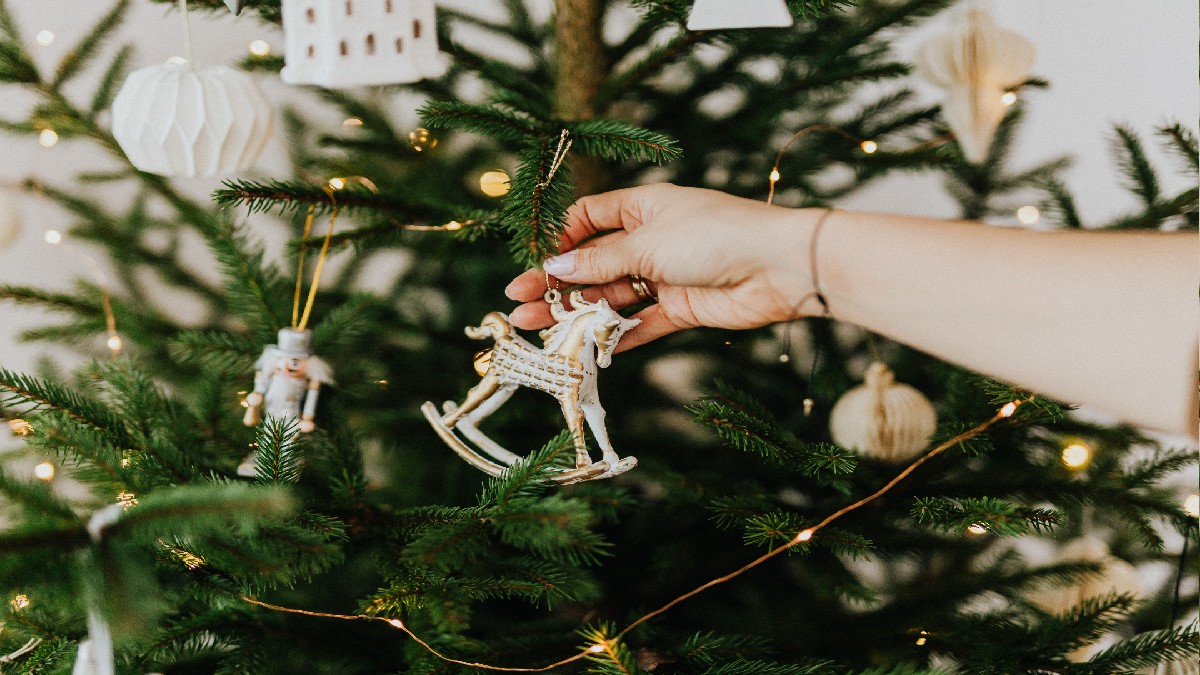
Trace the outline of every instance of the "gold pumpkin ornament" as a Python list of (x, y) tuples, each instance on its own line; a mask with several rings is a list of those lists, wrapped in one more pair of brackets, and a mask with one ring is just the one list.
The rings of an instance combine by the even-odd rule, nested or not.
[(919, 455), (928, 445), (928, 438), (937, 428), (937, 419), (934, 407), (924, 395), (911, 386), (896, 382), (892, 371), (884, 363), (874, 362), (868, 367), (864, 384), (849, 391), (838, 400), (830, 413), (830, 431), (834, 442), (875, 460), (892, 463), (905, 462)]

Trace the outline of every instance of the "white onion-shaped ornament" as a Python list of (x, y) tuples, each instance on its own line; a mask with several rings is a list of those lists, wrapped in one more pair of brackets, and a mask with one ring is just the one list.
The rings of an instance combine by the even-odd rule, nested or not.
[(784, 0), (695, 0), (686, 28), (693, 31), (769, 27), (785, 27), (793, 25), (793, 19)]
[(942, 114), (956, 137), (967, 161), (978, 164), (985, 160), (997, 129), (1008, 108), (1003, 99), (1004, 93), (1028, 78), (1034, 62), (1036, 51), (1032, 43), (1018, 33), (999, 27), (989, 13), (981, 9), (968, 9), (954, 16), (950, 25), (923, 44), (919, 49), (916, 60), (917, 73), (946, 91)]
[(436, 25), (436, 10), (433, 0), (348, 0), (340, 1), (282, 0), (281, 6), (286, 65), (281, 72), (281, 79), (288, 84), (308, 84), (331, 88), (410, 83), (444, 74), (448, 64), (446, 58), (439, 52)]
[(1065, 544), (1054, 558), (1057, 563), (1089, 561), (1099, 563), (1102, 570), (1070, 585), (1039, 589), (1029, 597), (1030, 601), (1048, 613), (1059, 614), (1066, 612), (1088, 599), (1119, 593), (1139, 597), (1142, 593), (1141, 583), (1135, 568), (1120, 558), (1112, 556), (1106, 543), (1095, 537), (1084, 537)]
[(22, 221), (19, 207), (17, 201), (0, 191), (0, 250), (6, 249), (14, 244), (19, 237), (22, 229)]
[(927, 398), (912, 386), (895, 382), (893, 372), (883, 363), (875, 362), (868, 367), (864, 384), (849, 391), (837, 401), (830, 413), (830, 429), (833, 440), (841, 446), (855, 450), (862, 455), (882, 462), (899, 463), (917, 457), (928, 445), (928, 438), (937, 428), (936, 411)]
[(113, 134), (133, 165), (142, 171), (169, 176), (214, 176), (248, 169), (260, 155), (272, 132), (272, 111), (266, 99), (248, 74), (223, 66), (194, 70), (189, 63), (169, 62), (133, 71), (124, 84), (113, 103)]

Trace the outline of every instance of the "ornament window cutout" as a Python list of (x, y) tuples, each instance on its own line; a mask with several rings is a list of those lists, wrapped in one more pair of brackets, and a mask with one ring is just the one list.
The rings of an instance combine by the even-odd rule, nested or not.
[(435, 0), (353, 0), (338, 2), (317, 3), (312, 0), (281, 0), (285, 43), (283, 52), (291, 58), (280, 75), (288, 84), (311, 84), (329, 88), (338, 88), (414, 82), (443, 74), (447, 64), (446, 57), (438, 52)]
[(315, 49), (314, 45), (309, 44), (307, 48), (307, 56), (312, 59), (315, 55)]

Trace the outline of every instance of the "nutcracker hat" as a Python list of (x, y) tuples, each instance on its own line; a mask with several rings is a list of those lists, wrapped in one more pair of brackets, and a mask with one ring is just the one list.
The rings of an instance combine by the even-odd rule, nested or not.
[(306, 329), (284, 328), (279, 330), (277, 338), (277, 348), (284, 356), (295, 357), (310, 357), (312, 353), (312, 331)]

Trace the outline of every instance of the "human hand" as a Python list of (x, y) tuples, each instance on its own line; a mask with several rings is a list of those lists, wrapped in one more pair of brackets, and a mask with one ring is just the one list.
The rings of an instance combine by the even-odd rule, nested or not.
[[(808, 252), (810, 234), (820, 211), (786, 209), (709, 190), (663, 184), (626, 189), (582, 198), (568, 212), (568, 223), (560, 245), (561, 255), (546, 260), (543, 270), (529, 270), (517, 277), (505, 291), (510, 298), (523, 302), (509, 316), (513, 324), (522, 329), (541, 329), (554, 323), (544, 299), (547, 273), (567, 284), (584, 284), (584, 298), (592, 303), (603, 297), (618, 311), (641, 302), (627, 276), (637, 274), (646, 280), (659, 301), (634, 315), (642, 323), (627, 333), (615, 351), (623, 351), (683, 329), (702, 326), (736, 329), (748, 329), (803, 316), (803, 309), (815, 309), (817, 302), (801, 303), (812, 291)], [(583, 241), (591, 235), (607, 231), (612, 233)]]
[(261, 406), (264, 399), (263, 394), (256, 392), (251, 392), (246, 396), (245, 401), (247, 407), (254, 408)]

